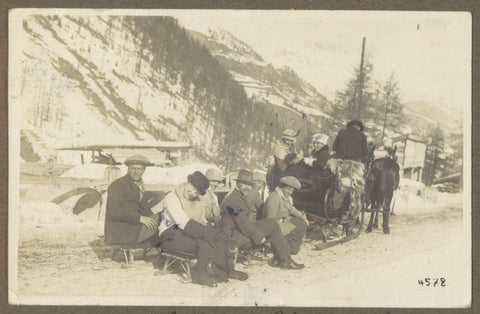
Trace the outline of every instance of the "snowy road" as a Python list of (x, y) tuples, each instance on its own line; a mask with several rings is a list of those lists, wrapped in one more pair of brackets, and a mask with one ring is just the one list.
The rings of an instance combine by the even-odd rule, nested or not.
[[(246, 271), (251, 277), (245, 282), (231, 281), (216, 288), (207, 288), (192, 284), (181, 284), (177, 274), (153, 276), (158, 263), (154, 257), (136, 263), (135, 267), (125, 270), (109, 258), (109, 248), (105, 247), (100, 237), (103, 233), (103, 226), (99, 224), (74, 222), (67, 225), (37, 228), (33, 225), (23, 224), (20, 230), (18, 292), (21, 301), (31, 303), (59, 303), (150, 304), (161, 305), (176, 304), (258, 306), (288, 305), (293, 306), (383, 306), (387, 307), (406, 306), (448, 306), (454, 298), (464, 300), (463, 295), (469, 295), (468, 291), (464, 291), (466, 273), (463, 246), (462, 207), (458, 204), (423, 213), (393, 216), (391, 222), (392, 235), (385, 235), (377, 229), (371, 234), (361, 234), (359, 238), (347, 243), (321, 251), (311, 250), (317, 242), (306, 243), (295, 259), (307, 265), (302, 271), (285, 271), (257, 262), (250, 266), (238, 265), (239, 269)], [(446, 279), (446, 286), (427, 287), (419, 285), (418, 280), (425, 277)], [(118, 299), (111, 296), (123, 296)]]

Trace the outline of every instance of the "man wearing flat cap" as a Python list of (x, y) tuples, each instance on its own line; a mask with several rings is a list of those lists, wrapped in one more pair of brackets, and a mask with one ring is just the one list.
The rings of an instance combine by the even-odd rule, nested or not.
[(287, 170), (289, 166), (300, 162), (303, 158), (302, 154), (297, 154), (295, 147), (296, 139), (300, 132), (292, 129), (285, 129), (282, 134), (281, 141), (274, 147), (274, 151), (273, 155), (274, 159), (274, 163), (269, 176), (270, 180), (267, 182), (270, 191), (273, 191), (277, 185), (279, 180), (282, 176), (283, 172)]
[[(198, 284), (210, 286), (215, 286), (217, 282), (228, 281), (228, 278), (243, 280), (248, 278), (248, 274), (234, 270), (234, 254), (227, 249), (226, 240), (216, 229), (211, 226), (202, 224), (192, 218), (195, 210), (199, 210), (192, 203), (198, 201), (198, 196), (204, 196), (209, 186), (209, 181), (205, 175), (198, 171), (187, 176), (187, 182), (179, 185), (166, 195), (161, 208), (154, 207), (160, 211), (162, 219), (159, 227), (160, 237), (160, 245), (163, 250), (175, 253), (195, 253), (198, 261), (196, 265), (195, 270), (192, 274), (192, 281)], [(210, 260), (215, 272), (214, 276), (210, 276), (207, 270)]]
[(364, 128), (363, 124), (358, 120), (352, 120), (347, 124), (347, 128), (340, 130), (333, 144), (332, 150), (336, 152), (336, 158), (357, 161), (363, 163), (368, 153), (367, 138), (363, 132)]
[(105, 228), (105, 242), (110, 245), (115, 244), (133, 244), (137, 243), (150, 242), (154, 245), (159, 242), (158, 235), (158, 215), (154, 215), (151, 209), (160, 200), (145, 199), (145, 192), (142, 177), (146, 167), (154, 165), (145, 157), (140, 155), (133, 155), (124, 162), (128, 168), (126, 175), (113, 181), (108, 188), (108, 194), (106, 207)]
[(230, 239), (234, 242), (235, 247), (244, 247), (254, 245), (259, 245), (267, 241), (271, 244), (274, 254), (275, 265), (283, 269), (302, 269), (305, 265), (296, 263), (290, 256), (290, 249), (287, 241), (283, 235), (277, 222), (272, 219), (268, 219), (252, 222), (249, 218), (250, 212), (250, 208), (247, 197), (253, 183), (252, 177), (252, 173), (245, 169), (239, 171), (236, 181), (236, 188), (224, 198), (222, 202), (221, 211), (222, 220), (221, 225), (222, 232)]
[(305, 214), (296, 209), (293, 205), (292, 195), (294, 191), (302, 188), (300, 183), (294, 176), (287, 176), (280, 179), (279, 184), (273, 192), (269, 196), (264, 205), (264, 219), (274, 219), (279, 223), (280, 227), (288, 242), (290, 247), (290, 253), (293, 255), (298, 253), (307, 229), (308, 221)]

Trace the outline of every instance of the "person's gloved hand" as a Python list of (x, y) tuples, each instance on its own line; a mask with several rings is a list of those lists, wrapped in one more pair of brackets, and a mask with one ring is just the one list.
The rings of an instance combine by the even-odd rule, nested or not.
[(294, 164), (298, 163), (304, 159), (303, 153), (301, 152), (299, 153), (298, 153), (292, 162)]
[(312, 166), (314, 159), (310, 157), (305, 157), (303, 160), (305, 164), (309, 165), (308, 166), (312, 167)]
[(139, 222), (147, 227), (148, 229), (153, 230), (157, 228), (158, 228), (158, 226), (155, 220), (147, 216), (140, 216)]
[(309, 226), (309, 222), (305, 213), (303, 213), (302, 218), (305, 222), (307, 226)]

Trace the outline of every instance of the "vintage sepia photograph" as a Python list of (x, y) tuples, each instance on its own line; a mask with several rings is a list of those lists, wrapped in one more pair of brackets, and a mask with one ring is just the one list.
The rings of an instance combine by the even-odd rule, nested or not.
[(8, 110), (9, 138), (9, 181), (8, 296), (10, 304), (35, 305), (150, 305), (159, 306), (461, 308), (472, 305), (471, 216), (472, 18), (470, 12), (400, 11), (236, 10), (14, 9), (9, 11)]

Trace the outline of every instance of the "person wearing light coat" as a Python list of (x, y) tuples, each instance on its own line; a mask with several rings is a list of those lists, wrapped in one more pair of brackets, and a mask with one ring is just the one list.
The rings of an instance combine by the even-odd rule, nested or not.
[(263, 218), (266, 219), (276, 219), (279, 224), (282, 231), (290, 246), (290, 254), (297, 254), (299, 251), (308, 226), (308, 221), (305, 214), (296, 209), (293, 205), (292, 195), (294, 191), (301, 188), (301, 183), (294, 177), (288, 176), (280, 179), (279, 184), (269, 196), (264, 205)]

